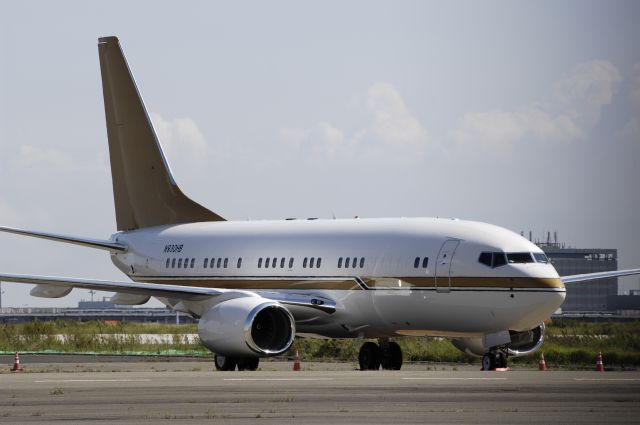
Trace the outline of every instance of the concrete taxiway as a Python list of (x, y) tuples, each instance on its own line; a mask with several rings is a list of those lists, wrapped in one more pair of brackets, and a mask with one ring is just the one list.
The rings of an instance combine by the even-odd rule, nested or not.
[(402, 371), (354, 372), (352, 364), (303, 364), (303, 372), (292, 372), (288, 362), (265, 362), (257, 372), (213, 372), (210, 362), (194, 361), (109, 362), (81, 363), (73, 361), (33, 364), (23, 361), (26, 372), (17, 374), (0, 372), (0, 423), (16, 424), (75, 423), (152, 423), (163, 422), (192, 424), (209, 422), (234, 424), (275, 423), (333, 424), (446, 423), (581, 423), (640, 423), (640, 372), (595, 372), (539, 371), (481, 372), (468, 367), (461, 370), (423, 370), (414, 366)]

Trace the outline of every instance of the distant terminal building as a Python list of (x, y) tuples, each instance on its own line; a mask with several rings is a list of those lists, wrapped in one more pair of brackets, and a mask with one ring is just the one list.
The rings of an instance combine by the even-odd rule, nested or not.
[[(545, 241), (534, 241), (538, 246), (545, 252), (558, 272), (562, 276), (597, 272), (614, 271), (618, 269), (618, 256), (617, 249), (573, 248), (557, 241), (556, 231), (552, 241), (550, 231)], [(618, 278), (607, 278), (584, 283), (566, 284), (567, 294), (566, 299), (561, 308), (563, 313), (586, 312), (604, 312), (617, 310), (616, 306), (610, 305), (610, 301), (618, 295)], [(531, 231), (528, 237), (531, 241)]]

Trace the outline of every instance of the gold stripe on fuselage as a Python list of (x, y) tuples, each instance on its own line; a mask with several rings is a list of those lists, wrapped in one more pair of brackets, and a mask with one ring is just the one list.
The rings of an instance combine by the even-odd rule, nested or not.
[[(228, 289), (241, 289), (268, 290), (273, 289), (332, 290), (353, 290), (366, 289), (357, 284), (356, 278), (323, 278), (315, 279), (307, 277), (298, 279), (294, 278), (288, 279), (277, 278), (273, 279), (264, 278), (230, 279), (222, 277), (193, 277), (195, 278), (150, 276), (141, 277), (131, 276), (136, 282), (155, 283), (164, 283), (185, 286)], [(365, 284), (367, 289), (401, 289), (438, 288), (465, 289), (480, 288), (503, 289), (563, 289), (564, 285), (559, 278), (503, 277), (499, 278), (491, 277), (451, 277), (449, 287), (449, 277), (438, 278), (438, 286), (434, 277), (364, 278), (359, 279)]]

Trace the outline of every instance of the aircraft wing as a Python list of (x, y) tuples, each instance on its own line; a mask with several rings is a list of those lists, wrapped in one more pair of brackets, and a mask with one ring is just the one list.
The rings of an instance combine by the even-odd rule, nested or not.
[(199, 301), (225, 294), (241, 296), (259, 296), (279, 302), (283, 304), (301, 307), (309, 307), (331, 313), (335, 312), (336, 302), (313, 295), (278, 292), (259, 293), (251, 291), (232, 289), (210, 288), (153, 283), (148, 283), (113, 281), (31, 275), (0, 274), (0, 281), (34, 284), (45, 287), (52, 287), (48, 297), (60, 297), (68, 294), (72, 288), (90, 289), (129, 294), (181, 299), (188, 301)]
[(632, 275), (640, 274), (640, 268), (637, 269), (619, 270), (614, 271), (600, 272), (584, 274), (561, 276), (561, 280), (565, 283), (573, 283), (589, 281), (599, 279), (616, 277)]

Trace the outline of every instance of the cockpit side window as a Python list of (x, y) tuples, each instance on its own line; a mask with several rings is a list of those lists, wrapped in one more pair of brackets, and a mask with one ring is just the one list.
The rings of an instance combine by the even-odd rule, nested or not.
[(530, 263), (534, 262), (532, 255), (528, 252), (521, 252), (517, 253), (507, 253), (507, 258), (509, 263)]
[(493, 266), (494, 268), (502, 266), (506, 264), (506, 260), (505, 255), (503, 252), (494, 252), (493, 255)]
[(536, 262), (541, 263), (548, 263), (549, 261), (547, 257), (544, 253), (533, 253), (534, 259), (535, 257)]
[(492, 253), (490, 252), (482, 252), (479, 257), (478, 261), (483, 264), (489, 267), (492, 267)]

